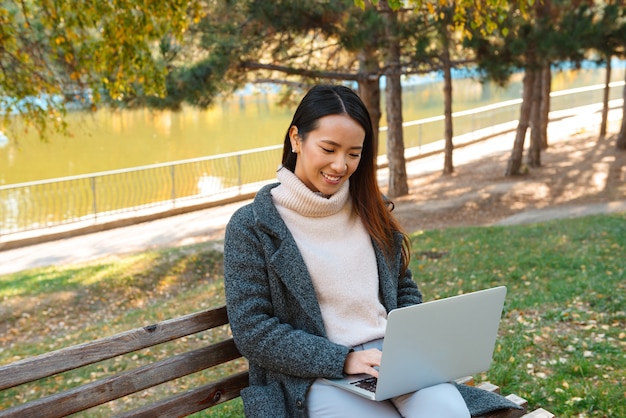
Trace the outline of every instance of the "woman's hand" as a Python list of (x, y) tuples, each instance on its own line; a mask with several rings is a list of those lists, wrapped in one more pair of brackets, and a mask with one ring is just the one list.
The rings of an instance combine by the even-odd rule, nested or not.
[(347, 374), (358, 374), (365, 373), (378, 378), (378, 370), (373, 367), (380, 366), (382, 356), (382, 352), (377, 349), (367, 349), (369, 350), (357, 351), (353, 351), (349, 353), (344, 364), (344, 372)]

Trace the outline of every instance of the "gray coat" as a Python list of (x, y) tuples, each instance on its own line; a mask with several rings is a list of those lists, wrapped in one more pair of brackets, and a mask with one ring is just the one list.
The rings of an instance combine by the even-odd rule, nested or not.
[[(230, 324), (237, 347), (249, 361), (250, 383), (241, 393), (247, 417), (306, 417), (307, 392), (317, 377), (339, 378), (343, 376), (343, 366), (350, 348), (327, 340), (320, 309), (309, 273), (293, 238), (272, 202), (270, 191), (278, 183), (262, 187), (252, 203), (239, 209), (230, 220), (226, 231), (224, 251), (224, 270), (226, 299)], [(422, 302), (422, 297), (409, 271), (401, 271), (401, 250), (402, 237), (399, 233), (396, 238), (396, 258), (390, 264), (375, 244), (382, 302), (387, 311)]]

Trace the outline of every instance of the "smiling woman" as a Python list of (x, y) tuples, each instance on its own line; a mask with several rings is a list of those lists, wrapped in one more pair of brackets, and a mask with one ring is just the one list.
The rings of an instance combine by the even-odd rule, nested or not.
[(232, 217), (227, 227), (224, 244), (224, 278), (229, 319), (235, 343), (250, 365), (250, 386), (241, 392), (246, 415), (257, 417), (292, 416), (329, 417), (346, 415), (389, 417), (470, 417), (468, 407), (456, 386), (444, 383), (427, 388), (428, 396), (420, 391), (378, 402), (359, 397), (327, 383), (324, 379), (364, 373), (377, 377), (388, 313), (395, 308), (421, 303), (422, 297), (409, 269), (408, 239), (393, 216), (377, 185), (373, 129), (368, 111), (356, 93), (345, 86), (322, 85), (313, 87), (303, 98), (285, 134), (282, 163), (277, 173), (278, 183), (267, 185), (260, 190), (252, 203), (240, 208)]

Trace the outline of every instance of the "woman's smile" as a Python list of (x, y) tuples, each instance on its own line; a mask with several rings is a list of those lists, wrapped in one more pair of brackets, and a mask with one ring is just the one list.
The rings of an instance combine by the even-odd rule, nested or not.
[(333, 176), (322, 172), (322, 176), (329, 182), (335, 184), (339, 183), (342, 178), (342, 176)]

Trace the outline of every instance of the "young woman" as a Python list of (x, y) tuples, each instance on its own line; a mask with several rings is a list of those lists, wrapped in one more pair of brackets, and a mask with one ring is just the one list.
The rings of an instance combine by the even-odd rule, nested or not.
[(421, 303), (422, 296), (408, 268), (409, 242), (391, 212), (377, 185), (372, 126), (368, 111), (358, 96), (350, 89), (342, 86), (321, 85), (312, 88), (301, 101), (285, 136), (282, 165), (277, 172), (278, 183), (261, 188), (253, 202), (234, 214), (227, 228), (224, 253), (226, 298), (230, 323), (237, 347), (249, 361), (250, 386), (241, 392), (247, 417), (470, 417), (466, 404), (455, 384), (442, 384), (382, 402), (371, 401), (325, 383), (321, 378), (339, 378), (346, 374), (367, 373), (377, 377), (387, 313), (396, 308)]

